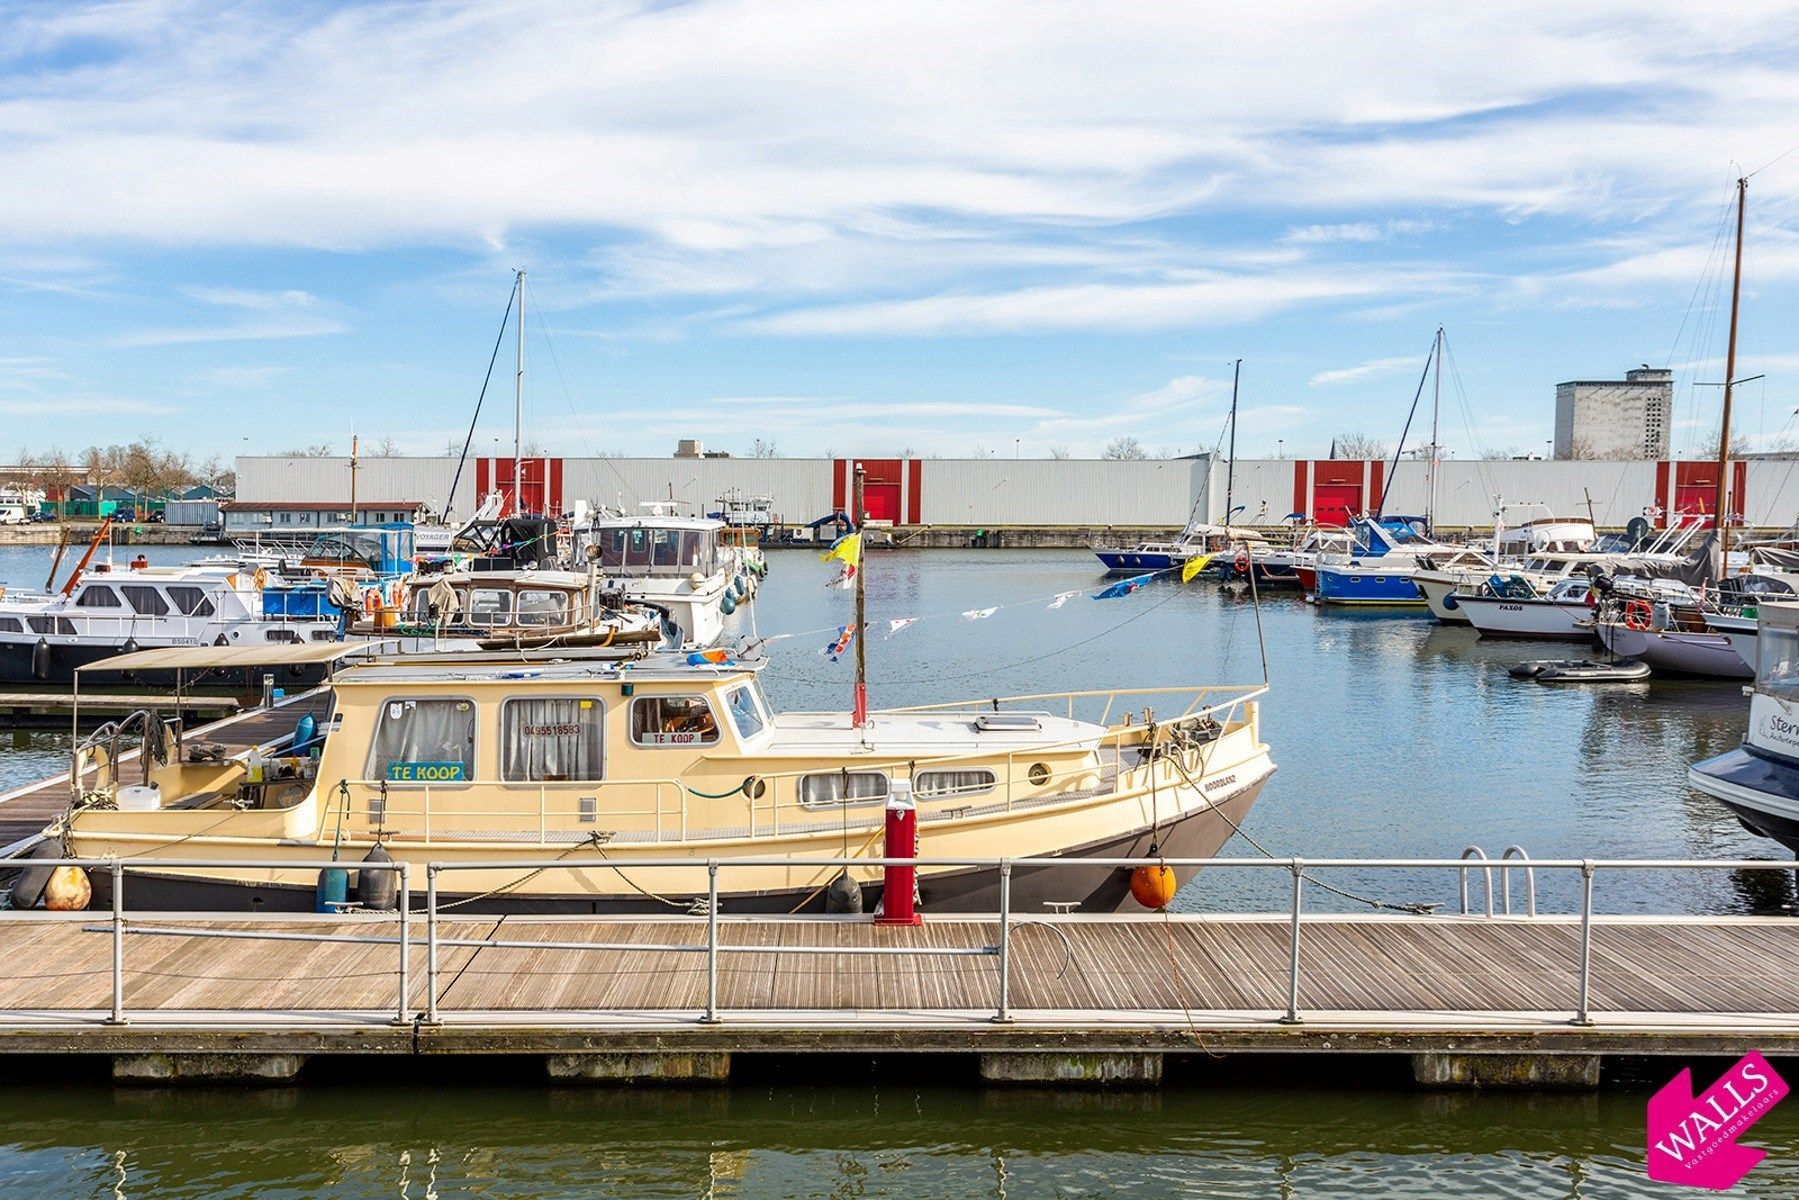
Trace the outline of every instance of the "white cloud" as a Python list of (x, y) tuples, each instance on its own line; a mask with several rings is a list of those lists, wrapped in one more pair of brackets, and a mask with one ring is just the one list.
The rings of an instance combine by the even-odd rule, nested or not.
[(312, 337), (345, 332), (349, 327), (333, 313), (334, 307), (305, 290), (257, 291), (226, 287), (191, 287), (182, 289), (184, 294), (202, 303), (250, 313), (251, 317), (222, 325), (213, 323), (184, 327), (157, 328), (122, 334), (112, 339), (112, 344), (119, 347), (147, 347)]
[(1418, 356), (1397, 356), (1370, 360), (1351, 367), (1327, 370), (1312, 375), (1308, 381), (1310, 387), (1327, 387), (1389, 375), (1402, 371), (1422, 369), (1422, 359)]

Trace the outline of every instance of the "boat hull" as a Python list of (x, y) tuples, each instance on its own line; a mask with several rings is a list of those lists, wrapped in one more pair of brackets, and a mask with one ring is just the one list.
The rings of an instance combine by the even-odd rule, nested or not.
[(1749, 831), (1776, 841), (1799, 855), (1799, 768), (1754, 753), (1742, 747), (1691, 765), (1688, 774), (1688, 784), (1728, 807)]
[[(1009, 906), (1015, 915), (1040, 914), (1072, 903), (1076, 912), (1108, 913), (1135, 908), (1128, 868), (1081, 864), (1083, 858), (1212, 857), (1238, 829), (1274, 769), (1264, 773), (1214, 803), (1157, 826), (1148, 826), (1053, 855), (1067, 865), (1013, 868)], [(144, 871), (131, 874), (125, 895), (129, 910), (205, 912), (312, 912), (316, 901), (313, 887)], [(440, 888), (440, 911), (471, 914), (667, 915), (691, 910), (705, 895), (680, 894), (659, 899), (642, 893), (609, 895), (505, 892), (469, 895)], [(927, 913), (992, 913), (1000, 909), (1001, 883), (997, 866), (926, 874), (922, 869), (918, 882), (920, 908)], [(720, 911), (736, 914), (824, 914), (825, 888), (813, 887), (752, 892), (720, 891)], [(110, 879), (102, 873), (94, 874), (94, 909), (110, 905)], [(864, 911), (872, 912), (881, 899), (879, 880), (863, 884)], [(1176, 867), (1177, 881), (1184, 886), (1199, 868)], [(422, 891), (413, 891), (414, 911), (423, 905)], [(453, 881), (454, 872), (439, 877)]]
[(1464, 597), (1457, 592), (1461, 584), (1460, 578), (1441, 573), (1419, 572), (1412, 579), (1432, 614), (1442, 623), (1467, 625), (1471, 622), (1468, 614), (1462, 610), (1461, 603)]
[[(72, 688), (78, 668), (126, 653), (123, 646), (48, 642), (40, 674), (35, 641), (0, 641), (0, 685), (23, 685), (35, 687)], [(222, 691), (246, 695), (259, 693), (263, 674), (273, 674), (277, 688), (304, 687), (320, 683), (327, 673), (327, 664), (313, 663), (249, 668), (221, 668), (183, 672), (182, 687)], [(177, 674), (170, 669), (112, 673), (83, 673), (86, 686), (175, 688)]]
[(1128, 550), (1099, 549), (1094, 552), (1110, 573), (1138, 572), (1167, 570), (1185, 564), (1187, 556), (1177, 556), (1169, 553)]
[(1594, 637), (1593, 627), (1580, 623), (1592, 620), (1593, 608), (1585, 603), (1569, 603), (1540, 599), (1520, 600), (1495, 597), (1464, 595), (1458, 598), (1460, 609), (1470, 624), (1485, 638), (1544, 639), (1591, 641)]
[(1620, 624), (1604, 623), (1596, 626), (1601, 640), (1616, 656), (1642, 659), (1659, 673), (1726, 679), (1753, 679), (1754, 672), (1723, 635), (1712, 633), (1691, 633), (1661, 630), (1634, 630)]
[(1423, 607), (1426, 600), (1412, 580), (1410, 567), (1393, 571), (1347, 570), (1319, 567), (1316, 571), (1314, 594), (1318, 602), (1323, 604), (1392, 607)]

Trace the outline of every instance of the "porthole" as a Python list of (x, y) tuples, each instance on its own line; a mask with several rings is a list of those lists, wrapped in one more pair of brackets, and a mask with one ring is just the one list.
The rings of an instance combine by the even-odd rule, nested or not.
[(1031, 784), (1038, 787), (1042, 787), (1048, 783), (1051, 773), (1047, 764), (1039, 762), (1031, 765), (1027, 771), (1027, 776)]

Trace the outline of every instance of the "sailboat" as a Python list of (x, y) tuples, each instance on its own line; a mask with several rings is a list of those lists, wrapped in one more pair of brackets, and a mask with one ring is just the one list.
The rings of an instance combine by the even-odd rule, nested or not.
[(1225, 521), (1222, 525), (1201, 520), (1200, 513), (1210, 499), (1211, 462), (1182, 532), (1173, 540), (1145, 541), (1129, 546), (1095, 546), (1095, 553), (1111, 574), (1164, 571), (1185, 566), (1192, 558), (1218, 558), (1218, 569), (1234, 559), (1234, 552), (1240, 548), (1258, 565), (1273, 548), (1263, 534), (1254, 529), (1234, 527), (1229, 523), (1234, 513), (1234, 453), (1241, 359), (1234, 364), (1232, 398), (1228, 424), (1230, 440), (1226, 460), (1227, 468)]
[[(1420, 520), (1385, 516), (1385, 494), (1375, 517), (1354, 519), (1349, 525), (1355, 542), (1347, 552), (1319, 555), (1313, 569), (1312, 597), (1321, 604), (1403, 607), (1422, 607), (1426, 599), (1412, 577), (1426, 563), (1443, 571), (1488, 565), (1486, 557), (1470, 549), (1436, 541), (1431, 531), (1436, 511), (1440, 455), (1439, 430), (1444, 329), (1438, 327), (1425, 367), (1435, 372), (1431, 440), (1428, 450), (1427, 496), (1424, 516)], [(1395, 472), (1426, 377), (1422, 376), (1388, 477)]]
[(1730, 562), (1730, 435), (1739, 327), (1747, 184), (1747, 177), (1737, 180), (1736, 232), (1729, 327), (1719, 433), (1714, 535), (1703, 557), (1679, 583), (1656, 578), (1643, 585), (1625, 578), (1602, 599), (1595, 615), (1594, 632), (1614, 655), (1639, 659), (1655, 670), (1682, 675), (1735, 679), (1753, 679), (1755, 671), (1724, 633), (1708, 628), (1704, 612), (1717, 606), (1715, 597), (1706, 596), (1707, 586), (1715, 586)]

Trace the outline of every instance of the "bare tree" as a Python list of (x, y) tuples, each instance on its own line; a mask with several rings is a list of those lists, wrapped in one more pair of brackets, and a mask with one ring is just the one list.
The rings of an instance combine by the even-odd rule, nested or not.
[(757, 459), (772, 459), (782, 457), (774, 440), (770, 439), (766, 440), (759, 437), (753, 440), (751, 451), (751, 457)]
[(1515, 455), (1515, 449), (1488, 447), (1481, 451), (1479, 458), (1488, 461), (1503, 461), (1512, 459)]
[(1360, 433), (1338, 434), (1334, 440), (1336, 458), (1357, 460), (1364, 459), (1385, 459), (1390, 453), (1388, 446), (1377, 439)]
[(333, 453), (332, 446), (328, 443), (317, 443), (311, 445), (295, 448), (291, 448), (282, 452), (278, 457), (309, 457), (316, 458), (331, 457)]
[(1071, 456), (1068, 446), (1062, 445), (1050, 446), (1049, 453), (1051, 460), (1061, 461), (1068, 460)]
[(1148, 457), (1147, 452), (1138, 439), (1134, 437), (1122, 435), (1108, 443), (1102, 452), (1101, 457), (1108, 460), (1142, 460)]
[(368, 454), (370, 457), (389, 458), (401, 456), (402, 451), (396, 439), (390, 435), (386, 435), (373, 442)]
[[(1695, 449), (1695, 456), (1704, 459), (1717, 459), (1719, 452), (1719, 430), (1714, 429), (1703, 444)], [(1729, 453), (1732, 458), (1738, 458), (1750, 452), (1752, 443), (1744, 433), (1732, 433), (1730, 440)]]

